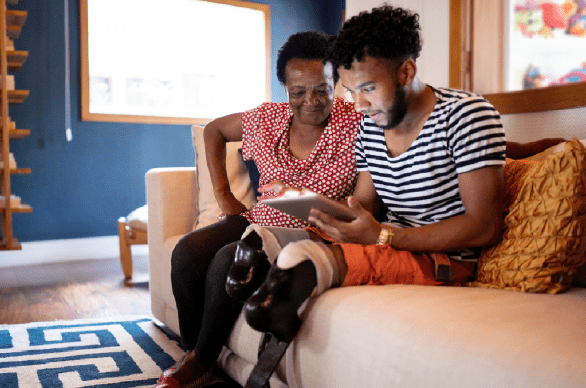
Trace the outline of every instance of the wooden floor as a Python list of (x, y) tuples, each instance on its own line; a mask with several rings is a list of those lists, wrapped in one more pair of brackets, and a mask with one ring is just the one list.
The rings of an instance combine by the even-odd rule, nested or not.
[[(148, 283), (148, 254), (137, 255), (133, 254), (133, 280), (125, 283), (119, 258), (103, 259), (88, 259), (64, 262), (0, 268), (0, 324), (16, 324), (34, 322), (101, 317), (112, 317), (138, 314), (151, 316)], [(219, 369), (215, 374), (223, 377), (226, 382), (212, 385), (219, 388), (242, 388)], [(158, 323), (163, 330), (175, 340), (179, 340), (176, 334), (168, 331), (159, 321)]]
[(148, 255), (133, 256), (133, 281), (125, 283), (119, 259), (93, 259), (7, 268), (0, 269), (0, 324), (14, 324), (43, 321), (66, 320), (85, 318), (143, 314), (151, 316), (148, 283)]

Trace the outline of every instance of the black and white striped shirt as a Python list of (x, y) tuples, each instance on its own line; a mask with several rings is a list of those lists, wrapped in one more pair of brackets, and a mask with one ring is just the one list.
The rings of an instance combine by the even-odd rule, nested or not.
[[(505, 153), (506, 145), (505, 136), (499, 113), (483, 97), (467, 92), (442, 88), (433, 88), (437, 101), (434, 109), (417, 138), (406, 152), (394, 158), (388, 155), (383, 129), (379, 128), (367, 115), (362, 121), (356, 145), (357, 163), (358, 171), (369, 171), (371, 175), (377, 192), (386, 206), (388, 221), (406, 227), (415, 227), (433, 223), (465, 213), (459, 192), (457, 175), (488, 166), (501, 165), (505, 164)], [(478, 255), (471, 250), (459, 252), (450, 252), (449, 256), (454, 259), (467, 260), (476, 260)]]

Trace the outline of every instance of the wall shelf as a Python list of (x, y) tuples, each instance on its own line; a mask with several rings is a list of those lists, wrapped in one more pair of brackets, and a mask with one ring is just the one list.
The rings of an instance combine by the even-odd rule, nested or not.
[[(27, 11), (15, 10), (6, 10), (6, 36), (7, 36), (13, 39), (18, 39), (22, 30), (22, 28), (26, 20), (27, 16)], [(7, 3), (11, 3), (8, 0)]]
[(31, 173), (31, 169), (29, 168), (10, 168), (10, 174), (29, 174)]
[(7, 60), (8, 72), (13, 73), (18, 73), (26, 60), (28, 56), (28, 52), (20, 50), (16, 51), (9, 50), (7, 53)]
[(20, 213), (32, 213), (32, 206), (21, 203), (17, 206), (10, 206), (12, 196), (11, 183), (11, 176), (31, 174), (31, 168), (21, 167), (10, 168), (11, 163), (15, 166), (15, 160), (11, 162), (10, 141), (14, 139), (19, 140), (31, 134), (29, 129), (16, 129), (16, 124), (10, 121), (9, 112), (9, 106), (19, 105), (23, 103), (29, 95), (29, 90), (8, 90), (8, 74), (18, 72), (26, 61), (28, 57), (28, 51), (14, 50), (14, 46), (11, 40), (19, 37), (27, 17), (27, 12), (19, 10), (7, 10), (7, 4), (16, 5), (19, 0), (0, 0), (0, 29), (4, 36), (0, 36), (0, 149), (1, 158), (0, 179), (0, 195), (5, 198), (8, 206), (0, 208), (0, 231), (1, 235), (0, 250), (13, 250), (22, 249), (21, 245), (13, 235), (12, 215)]
[[(13, 207), (10, 209), (12, 213), (31, 213), (32, 211), (32, 207), (28, 205), (23, 204), (18, 207)], [(6, 211), (6, 209), (4, 208), (0, 208), (0, 213), (5, 213)], [(7, 248), (2, 248), (2, 246), (0, 246), (0, 250), (5, 249)]]
[(30, 130), (26, 129), (17, 129), (13, 130), (10, 130), (9, 135), (10, 139), (21, 139), (30, 135)]
[(10, 105), (19, 105), (23, 103), (29, 95), (30, 92), (27, 90), (9, 90), (8, 93), (8, 100)]

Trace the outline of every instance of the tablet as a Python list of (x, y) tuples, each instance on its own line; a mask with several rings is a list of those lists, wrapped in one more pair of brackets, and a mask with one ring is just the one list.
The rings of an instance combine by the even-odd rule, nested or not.
[(338, 219), (344, 221), (351, 221), (356, 218), (348, 207), (328, 197), (315, 193), (309, 193), (303, 195), (291, 197), (280, 197), (263, 199), (262, 203), (303, 220), (308, 222), (309, 213), (312, 208), (317, 209)]

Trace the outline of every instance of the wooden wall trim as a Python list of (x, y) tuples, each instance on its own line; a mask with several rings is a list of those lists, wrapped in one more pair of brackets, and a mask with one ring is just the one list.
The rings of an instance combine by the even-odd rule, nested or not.
[(450, 50), (449, 63), (449, 88), (462, 89), (462, 55), (463, 51), (462, 38), (462, 27), (463, 23), (462, 16), (462, 5), (461, 0), (450, 0), (450, 19), (449, 23), (450, 27), (449, 50)]
[(586, 106), (586, 83), (576, 83), (567, 85), (553, 86), (545, 88), (521, 91), (483, 95), (487, 100), (492, 103), (501, 114), (525, 113), (582, 107)]

